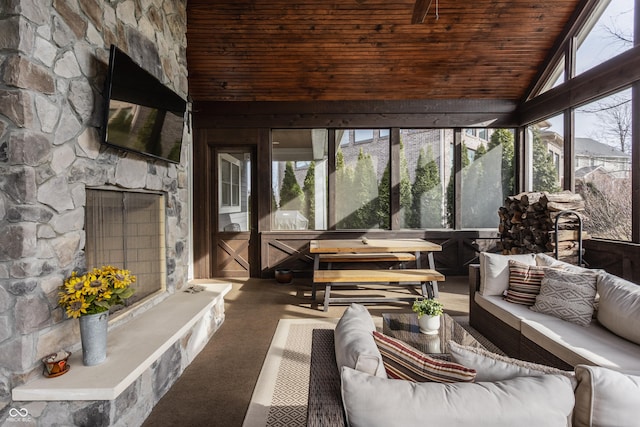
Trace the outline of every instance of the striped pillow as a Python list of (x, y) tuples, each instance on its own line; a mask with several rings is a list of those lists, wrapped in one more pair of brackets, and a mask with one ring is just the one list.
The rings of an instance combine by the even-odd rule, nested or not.
[(540, 292), (540, 288), (546, 267), (527, 265), (513, 260), (509, 260), (509, 286), (505, 294), (505, 300), (509, 302), (530, 306), (535, 305), (536, 297)]
[(375, 331), (373, 331), (374, 339), (382, 356), (383, 362), (388, 378), (406, 380), (417, 382), (438, 382), (442, 383), (463, 382), (474, 382), (476, 371), (459, 364), (430, 357), (404, 342)]

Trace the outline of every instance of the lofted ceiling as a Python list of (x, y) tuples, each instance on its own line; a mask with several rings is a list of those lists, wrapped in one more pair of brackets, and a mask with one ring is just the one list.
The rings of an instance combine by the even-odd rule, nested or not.
[(415, 0), (304, 0), (292, 3), (287, 0), (188, 0), (187, 51), (190, 96), (195, 101), (355, 101), (443, 99), (497, 99), (518, 101), (524, 97), (581, 0), (433, 0), (423, 23), (412, 24)]

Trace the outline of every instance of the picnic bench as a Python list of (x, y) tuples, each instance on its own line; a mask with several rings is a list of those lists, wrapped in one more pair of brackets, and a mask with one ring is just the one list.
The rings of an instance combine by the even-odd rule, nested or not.
[[(355, 287), (360, 290), (359, 285), (378, 285), (415, 287), (420, 286), (422, 297), (437, 297), (438, 293), (437, 281), (444, 281), (444, 276), (435, 270), (433, 252), (442, 251), (441, 246), (421, 239), (351, 239), (313, 240), (310, 244), (310, 252), (314, 254), (314, 272), (311, 297), (315, 302), (318, 285), (325, 287), (324, 310), (327, 311), (330, 303), (396, 301), (413, 301), (415, 297), (408, 298), (360, 297), (331, 297), (331, 289), (337, 287)], [(399, 268), (393, 269), (354, 269), (346, 268), (333, 270), (333, 263), (380, 263), (391, 262), (397, 263)], [(421, 252), (427, 252), (428, 269), (423, 269), (421, 265)], [(406, 262), (415, 262), (415, 268), (404, 268)], [(326, 264), (327, 269), (321, 269), (321, 264)]]

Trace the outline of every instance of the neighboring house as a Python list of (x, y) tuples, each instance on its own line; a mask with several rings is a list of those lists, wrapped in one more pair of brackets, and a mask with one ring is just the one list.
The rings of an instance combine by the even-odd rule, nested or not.
[(631, 155), (609, 145), (597, 141), (590, 138), (583, 138), (577, 137), (575, 140), (575, 166), (576, 170), (585, 167), (601, 166), (608, 173), (617, 178), (628, 178), (631, 170)]

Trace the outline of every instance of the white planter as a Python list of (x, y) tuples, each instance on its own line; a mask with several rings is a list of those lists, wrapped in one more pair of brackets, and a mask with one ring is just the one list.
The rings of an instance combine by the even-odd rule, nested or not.
[(418, 321), (421, 333), (430, 335), (437, 334), (440, 327), (440, 316), (434, 316), (424, 315), (419, 317)]

